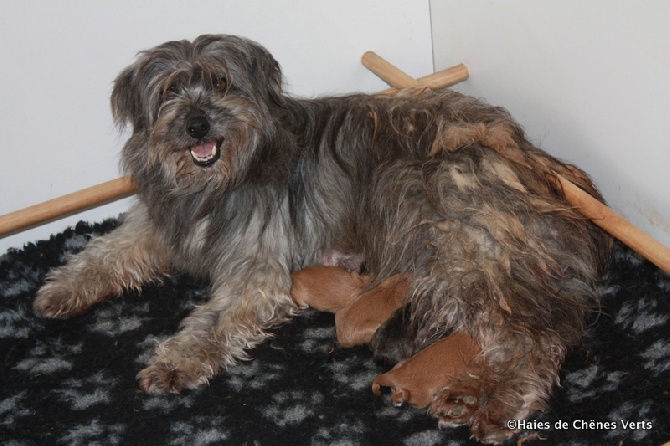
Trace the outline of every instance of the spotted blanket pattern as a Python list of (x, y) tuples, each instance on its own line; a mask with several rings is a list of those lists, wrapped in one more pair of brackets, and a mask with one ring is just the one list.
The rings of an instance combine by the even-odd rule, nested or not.
[[(192, 308), (207, 297), (207, 285), (177, 272), (162, 284), (145, 288), (142, 293), (129, 292), (121, 299), (99, 305), (86, 315), (62, 322), (37, 318), (31, 310), (32, 301), (49, 268), (63, 263), (68, 255), (82, 250), (92, 235), (108, 232), (119, 224), (114, 219), (93, 225), (85, 223), (19, 250), (9, 250), (0, 259), (0, 444), (7, 445), (283, 445), (473, 445), (466, 427), (440, 430), (424, 410), (391, 406), (388, 395), (376, 398), (369, 389), (373, 378), (385, 370), (373, 364), (368, 347), (345, 349), (337, 346), (333, 315), (308, 311), (276, 330), (276, 337), (251, 353), (253, 359), (212, 380), (209, 386), (177, 395), (153, 396), (139, 392), (135, 378), (156, 343), (177, 331), (179, 322)], [(582, 345), (569, 355), (549, 410), (518, 426), (521, 431), (511, 444), (535, 445), (660, 444), (670, 439), (670, 277), (623, 246), (616, 245), (612, 268), (601, 284), (602, 310), (588, 325)]]

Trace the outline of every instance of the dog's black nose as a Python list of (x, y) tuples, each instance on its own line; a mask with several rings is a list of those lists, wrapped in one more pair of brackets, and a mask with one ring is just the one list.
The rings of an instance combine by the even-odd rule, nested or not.
[(195, 115), (187, 118), (185, 125), (186, 130), (188, 134), (192, 137), (196, 139), (201, 139), (206, 136), (210, 129), (210, 125), (208, 119), (203, 115)]

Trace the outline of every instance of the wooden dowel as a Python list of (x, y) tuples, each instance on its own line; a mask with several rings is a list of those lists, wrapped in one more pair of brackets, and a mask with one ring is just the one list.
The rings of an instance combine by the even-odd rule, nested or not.
[(361, 61), (365, 67), (379, 77), (385, 82), (391, 86), (397, 88), (401, 88), (424, 87), (421, 83), (376, 54), (372, 51), (368, 51), (362, 56)]
[(466, 80), (469, 78), (469, 72), (466, 66), (461, 64), (439, 71), (427, 76), (422, 77), (418, 79), (421, 85), (425, 86), (432, 89), (437, 89), (449, 87)]
[[(670, 249), (594, 198), (574, 184), (560, 175), (556, 175), (567, 201), (581, 213), (610, 234), (652, 262), (665, 272), (670, 274)], [(384, 63), (381, 57), (373, 53), (374, 57), (368, 55), (367, 59), (375, 63), (363, 64), (380, 78), (394, 81), (399, 78), (400, 82), (396, 84), (390, 83), (393, 87), (404, 88), (410, 83), (405, 79), (408, 75), (389, 63)]]
[(579, 212), (590, 219), (597, 225), (666, 272), (670, 275), (670, 249), (634, 225), (567, 179), (557, 174), (564, 196), (569, 203), (576, 207)]
[(448, 68), (420, 78), (418, 80), (408, 75), (372, 51), (368, 51), (362, 56), (361, 61), (366, 68), (393, 88), (380, 92), (383, 94), (391, 94), (397, 92), (398, 89), (410, 88), (423, 89), (427, 88), (434, 89), (446, 88), (469, 79), (469, 72), (466, 66), (462, 64)]
[(129, 196), (135, 192), (135, 186), (129, 176), (126, 176), (103, 183), (69, 194), (14, 212), (0, 216), (0, 237), (38, 225), (45, 222), (60, 218), (121, 198)]
[[(419, 78), (420, 86), (416, 86), (399, 88), (390, 88), (379, 93), (380, 94), (395, 94), (402, 90), (415, 90), (418, 92), (428, 89), (434, 90), (444, 88), (450, 87), (458, 83), (465, 81), (469, 78), (469, 73), (465, 65), (462, 64), (436, 72), (430, 75)], [(379, 66), (374, 68), (379, 70)]]

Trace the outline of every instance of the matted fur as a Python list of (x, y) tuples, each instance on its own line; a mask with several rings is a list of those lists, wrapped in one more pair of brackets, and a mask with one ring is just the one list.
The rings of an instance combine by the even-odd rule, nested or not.
[[(442, 425), (468, 423), (479, 440), (497, 443), (510, 435), (505, 420), (525, 418), (545, 407), (567, 348), (579, 340), (585, 311), (596, 305), (595, 284), (608, 258), (609, 239), (568, 205), (552, 179), (555, 170), (598, 197), (586, 174), (535, 149), (506, 111), (448, 90), (391, 96), (360, 95), (304, 100), (284, 96), (279, 66), (266, 50), (254, 42), (234, 36), (202, 36), (193, 41), (169, 42), (144, 52), (117, 78), (111, 100), (117, 123), (132, 125), (133, 133), (123, 150), (124, 167), (137, 184), (139, 201), (119, 229), (92, 242), (88, 248), (51, 273), (35, 302), (36, 312), (52, 318), (80, 314), (96, 302), (120, 295), (123, 289), (158, 279), (174, 267), (211, 280), (211, 298), (182, 322), (181, 331), (158, 347), (147, 367), (139, 373), (140, 386), (150, 393), (177, 392), (207, 383), (215, 374), (246, 356), (245, 351), (267, 338), (269, 327), (287, 320), (299, 309), (290, 297), (290, 272), (332, 257), (333, 252), (362, 255), (377, 284), (398, 272), (410, 274), (405, 316), (396, 321), (406, 335), (404, 352), (415, 353), (455, 330), (467, 332), (482, 346), (486, 367), (468, 370), (440, 393), (430, 408)], [(384, 348), (384, 329), (378, 331), (373, 349)], [(191, 154), (215, 146), (217, 151), (206, 157)]]

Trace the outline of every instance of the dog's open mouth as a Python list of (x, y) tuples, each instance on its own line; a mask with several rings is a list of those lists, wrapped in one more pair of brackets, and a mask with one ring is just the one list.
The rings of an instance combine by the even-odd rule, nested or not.
[(220, 144), (215, 141), (206, 141), (208, 142), (203, 142), (190, 148), (190, 153), (195, 163), (201, 166), (205, 166), (213, 164), (220, 156)]

